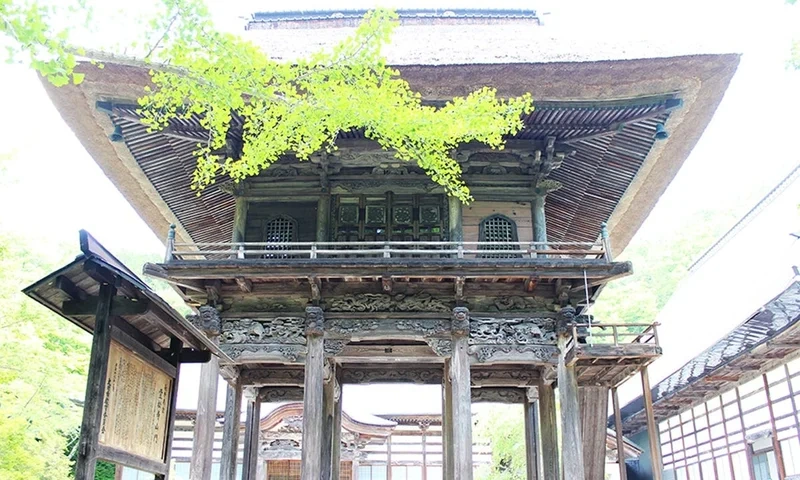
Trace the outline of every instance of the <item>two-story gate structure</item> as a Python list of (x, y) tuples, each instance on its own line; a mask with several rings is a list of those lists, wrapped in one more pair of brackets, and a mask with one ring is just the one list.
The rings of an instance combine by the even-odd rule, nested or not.
[[(607, 282), (632, 273), (631, 263), (613, 259), (624, 248), (682, 164), (709, 121), (739, 61), (736, 55), (684, 56), (630, 60), (567, 61), (536, 48), (536, 16), (453, 12), (436, 16), (404, 16), (388, 59), (428, 103), (436, 104), (489, 84), (504, 96), (532, 92), (537, 110), (524, 119), (525, 128), (499, 152), (478, 144), (462, 145), (453, 153), (476, 200), (467, 206), (448, 196), (414, 165), (401, 162), (357, 131), (340, 133), (336, 153), (315, 155), (309, 162), (285, 157), (258, 176), (235, 184), (224, 178), (198, 196), (190, 188), (194, 146), (207, 137), (197, 119), (176, 120), (164, 131), (148, 132), (137, 113), (136, 100), (149, 82), (148, 67), (123, 59), (100, 70), (84, 64), (85, 80), (81, 85), (47, 89), (53, 102), (100, 166), (153, 230), (168, 240), (164, 262), (144, 266), (145, 274), (171, 282), (198, 314), (192, 319), (226, 356), (207, 367), (215, 379), (215, 364), (229, 385), (221, 478), (234, 479), (241, 403), (248, 404), (243, 478), (254, 479), (260, 402), (303, 400), (302, 479), (339, 478), (341, 384), (389, 382), (433, 383), (443, 385), (444, 478), (471, 479), (471, 401), (521, 402), (527, 404), (529, 478), (559, 479), (566, 479), (603, 478), (608, 392), (661, 354), (654, 325), (597, 328), (584, 313)], [(353, 25), (349, 16), (255, 16), (247, 29), (259, 41), (283, 59), (301, 53), (311, 37), (322, 44)], [(229, 144), (235, 151), (240, 134), (234, 121)], [(556, 414), (556, 385), (560, 396), (561, 421)], [(482, 48), (467, 48), (482, 37)]]

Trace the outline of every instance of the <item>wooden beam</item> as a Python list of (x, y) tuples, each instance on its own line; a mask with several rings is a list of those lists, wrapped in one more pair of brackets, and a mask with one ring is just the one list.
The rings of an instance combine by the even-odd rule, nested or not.
[(540, 476), (539, 471), (540, 460), (539, 457), (539, 421), (538, 398), (531, 398), (531, 389), (528, 389), (527, 401), (524, 405), (525, 439), (526, 451), (526, 464), (527, 480), (538, 480)]
[(68, 278), (62, 275), (58, 275), (55, 280), (54, 285), (55, 288), (59, 289), (74, 301), (78, 301), (79, 302), (85, 300), (88, 296), (86, 292), (79, 288)]
[(240, 434), (240, 425), (242, 394), (242, 387), (240, 382), (236, 379), (233, 384), (228, 384), (223, 426), (222, 450), (221, 457), (220, 480), (237, 480), (236, 471), (238, 462), (237, 458), (238, 452), (238, 445)]
[(555, 390), (550, 383), (541, 382), (537, 388), (538, 392), (540, 417), (542, 461), (543, 479), (547, 480), (554, 479), (560, 479), (560, 467), (558, 441), (558, 419), (556, 409), (556, 405)]
[(616, 447), (618, 454), (618, 460), (619, 476), (620, 480), (627, 480), (627, 474), (624, 449), (624, 439), (622, 427), (622, 423), (620, 405), (617, 391), (617, 387), (612, 387), (611, 391), (614, 414), (615, 426)]
[(324, 323), (322, 309), (318, 307), (306, 307), (306, 324), (307, 354), (305, 364), (304, 389), (304, 401), (302, 435), (301, 480), (320, 480), (320, 474), (322, 468), (323, 440), (322, 436), (324, 420), (323, 413), (324, 367), (325, 362), (323, 330)]
[(443, 466), (443, 479), (448, 480), (453, 479), (454, 472), (453, 443), (453, 412), (452, 407), (453, 403), (452, 398), (451, 361), (449, 358), (445, 360), (443, 371), (442, 387), (442, 444)]
[(335, 384), (336, 386), (334, 400), (334, 413), (331, 444), (332, 444), (331, 455), (331, 480), (340, 480), (341, 454), (341, 442), (342, 420), (342, 397), (343, 391), (341, 387), (341, 369), (337, 367), (335, 370)]
[(96, 312), (91, 353), (87, 378), (87, 382), (75, 474), (75, 480), (94, 480), (97, 456), (99, 428), (101, 424), (102, 416), (104, 393), (111, 339), (110, 309), (116, 290), (112, 284), (104, 283), (100, 287)]
[(199, 382), (199, 391), (194, 430), (190, 468), (190, 477), (194, 480), (210, 480), (213, 458), (214, 435), (216, 423), (216, 404), (219, 373), (219, 360), (215, 357), (201, 366)]
[(559, 354), (558, 369), (558, 384), (561, 410), (562, 444), (562, 464), (564, 468), (564, 480), (585, 480), (584, 459), (582, 449), (583, 445), (581, 433), (581, 416), (578, 395), (577, 381), (574, 365), (570, 366), (566, 363), (566, 350), (568, 335), (560, 334), (558, 341)]
[(260, 415), (261, 401), (256, 392), (250, 392), (248, 399), (244, 441), (244, 452), (242, 468), (243, 468), (241, 480), (257, 480), (257, 473), (259, 446), (260, 430)]
[(204, 364), (210, 361), (213, 357), (210, 351), (204, 350), (198, 350), (186, 348), (181, 351), (181, 364), (194, 363), (202, 363)]
[[(115, 296), (111, 301), (111, 305), (110, 316), (117, 316), (140, 315), (147, 312), (149, 308), (149, 302), (137, 300), (119, 296)], [(96, 313), (100, 301), (99, 297), (89, 297), (84, 300), (72, 301), (67, 301), (62, 304), (62, 313), (66, 316), (90, 316)]]
[(662, 480), (662, 474), (663, 468), (659, 436), (654, 414), (652, 396), (648, 371), (646, 366), (641, 369), (641, 376), (645, 411), (647, 422), (648, 440), (650, 449), (651, 463), (653, 471), (653, 480)]
[(241, 196), (236, 196), (235, 201), (234, 220), (231, 237), (233, 243), (245, 242), (245, 235), (247, 215), (249, 206), (247, 199)]
[(453, 312), (453, 349), (450, 366), (450, 378), (452, 385), (452, 415), (453, 425), (452, 429), (453, 459), (453, 478), (461, 480), (469, 480), (473, 479), (472, 427), (469, 345), (469, 311), (462, 307), (456, 307)]
[(586, 480), (603, 480), (605, 476), (608, 403), (609, 391), (608, 387), (598, 386), (583, 386), (578, 388), (579, 404), (581, 415), (581, 435), (583, 443), (583, 454)]
[[(174, 431), (177, 408), (177, 401), (179, 386), (181, 355), (184, 344), (179, 338), (171, 338), (168, 353), (165, 358), (175, 369), (176, 373), (172, 387), (172, 393), (169, 402), (169, 417), (167, 421), (167, 429), (166, 442), (164, 458), (167, 465), (172, 457), (172, 449), (174, 438)], [(167, 480), (169, 475), (168, 474), (156, 474), (153, 480)]]

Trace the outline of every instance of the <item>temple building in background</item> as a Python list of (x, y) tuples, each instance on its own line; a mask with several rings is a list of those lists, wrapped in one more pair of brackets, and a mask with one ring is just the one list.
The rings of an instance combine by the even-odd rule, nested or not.
[[(642, 44), (642, 52), (618, 52), (593, 43), (591, 52), (551, 44), (534, 11), (404, 11), (387, 59), (427, 104), (435, 106), (488, 85), (504, 97), (532, 93), (536, 108), (501, 152), (479, 144), (463, 144), (452, 152), (476, 201), (466, 205), (450, 197), (414, 164), (401, 162), (358, 130), (339, 133), (335, 153), (320, 152), (305, 162), (288, 155), (258, 175), (236, 183), (224, 177), (198, 195), (190, 187), (196, 145), (208, 137), (197, 117), (177, 119), (156, 133), (143, 126), (136, 102), (150, 81), (149, 66), (132, 59), (78, 67), (86, 76), (80, 85), (46, 88), (56, 108), (104, 172), (166, 246), (164, 261), (144, 265), (144, 274), (171, 283), (196, 314), (185, 318), (167, 310), (156, 316), (149, 304), (162, 305), (126, 269), (84, 235), (84, 262), (47, 278), (26, 290), (31, 296), (95, 334), (77, 478), (90, 478), (98, 458), (165, 477), (181, 436), (173, 397), (181, 362), (203, 362), (190, 465), (193, 479), (210, 479), (215, 455), (217, 381), (228, 383), (219, 457), (221, 479), (311, 478), (382, 478), (368, 458), (381, 442), (393, 468), (384, 469), (386, 479), (402, 479), (399, 445), (407, 428), (421, 429), (418, 419), (384, 418), (384, 425), (358, 424), (342, 412), (342, 384), (399, 383), (442, 385), (441, 435), (431, 445), (431, 468), (420, 469), (420, 479), (471, 479), (480, 457), (472, 439), (472, 402), (518, 403), (524, 405), (528, 479), (603, 480), (609, 439), (606, 423), (610, 389), (617, 409), (616, 386), (642, 372), (646, 423), (653, 424), (647, 366), (662, 354), (655, 324), (598, 325), (585, 312), (609, 282), (633, 273), (632, 264), (614, 259), (627, 245), (683, 163), (710, 120), (739, 62), (734, 54), (681, 55)], [(343, 38), (363, 12), (255, 14), (244, 33), (277, 59), (290, 60)], [(260, 406), (276, 402), (302, 402), (302, 420), (264, 417)], [(146, 449), (119, 433), (149, 422), (162, 434), (146, 438)], [(135, 357), (161, 366), (165, 376), (137, 369), (137, 388), (128, 383)], [(240, 152), (242, 124), (234, 114), (226, 153), (234, 157)], [(273, 441), (292, 458), (273, 459), (271, 436), (280, 425), (301, 430)], [(158, 402), (142, 392), (152, 377), (160, 380)], [(618, 428), (614, 444), (624, 452), (626, 444)], [(648, 438), (655, 452), (659, 437)], [(139, 408), (127, 401), (135, 393)], [(281, 409), (299, 411), (299, 403)]]

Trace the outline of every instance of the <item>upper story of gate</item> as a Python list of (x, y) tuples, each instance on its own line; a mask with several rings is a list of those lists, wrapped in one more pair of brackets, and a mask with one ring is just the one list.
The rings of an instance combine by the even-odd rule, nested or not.
[[(403, 308), (412, 300), (426, 302), (417, 294), (446, 295), (479, 311), (528, 309), (537, 302), (578, 305), (592, 299), (604, 282), (631, 272), (631, 265), (612, 259), (624, 249), (694, 146), (712, 116), (738, 64), (738, 55), (721, 54), (648, 58), (660, 50), (640, 51), (640, 59), (624, 60), (605, 50), (597, 60), (570, 47), (570, 56), (543, 44), (534, 19), (473, 16), (458, 25), (459, 11), (431, 20), (419, 15), (401, 25), (387, 51), (389, 61), (423, 99), (433, 105), (490, 85), (503, 97), (532, 93), (536, 110), (523, 119), (525, 127), (498, 152), (476, 144), (460, 145), (453, 153), (475, 200), (466, 206), (450, 198), (414, 165), (400, 162), (356, 131), (340, 132), (334, 154), (320, 154), (302, 162), (288, 155), (257, 176), (236, 184), (223, 177), (198, 195), (190, 188), (195, 159), (192, 152), (207, 136), (196, 118), (177, 120), (163, 130), (151, 133), (141, 122), (134, 105), (150, 81), (149, 68), (128, 59), (105, 63), (103, 70), (87, 64), (78, 68), (87, 75), (81, 85), (45, 86), (55, 105), (93, 158), (156, 234), (169, 240), (165, 262), (147, 267), (147, 273), (170, 280), (181, 288), (191, 304), (205, 304), (219, 295), (231, 301), (255, 292), (297, 298), (297, 303), (282, 308), (301, 311), (309, 300), (353, 294), (391, 297), (361, 297)], [(285, 59), (302, 54), (309, 41), (317, 46), (348, 33), (338, 15), (331, 21), (292, 18), (292, 28), (254, 25), (268, 20), (255, 18), (248, 32), (271, 53)], [(231, 146), (235, 148), (237, 133), (234, 121)]]

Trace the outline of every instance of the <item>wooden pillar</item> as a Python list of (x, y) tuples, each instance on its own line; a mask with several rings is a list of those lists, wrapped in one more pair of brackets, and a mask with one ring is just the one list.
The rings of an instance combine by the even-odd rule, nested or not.
[(605, 476), (608, 400), (609, 394), (608, 387), (598, 386), (584, 386), (578, 388), (579, 405), (581, 416), (581, 435), (583, 442), (583, 454), (586, 480), (604, 480)]
[(657, 425), (656, 426), (654, 415), (651, 389), (647, 367), (646, 366), (641, 370), (641, 375), (643, 391), (643, 397), (645, 409), (649, 444), (653, 474), (653, 480), (662, 480), (663, 469), (660, 443)]
[(115, 286), (103, 282), (100, 287), (97, 308), (95, 315), (95, 321), (84, 404), (75, 474), (75, 480), (94, 480), (97, 457), (98, 436), (101, 423), (103, 401), (111, 339), (110, 310), (112, 300), (116, 293)]
[(444, 363), (443, 372), (442, 398), (443, 402), (442, 407), (442, 442), (443, 476), (444, 480), (451, 480), (453, 477), (453, 447), (452, 443), (453, 433), (452, 429), (453, 425), (452, 410), (452, 383), (450, 380), (450, 369), (451, 358), (446, 358)]
[(335, 394), (334, 415), (332, 437), (332, 457), (331, 480), (339, 480), (341, 467), (341, 441), (342, 419), (342, 396), (343, 392), (342, 387), (342, 374), (341, 369), (337, 367), (335, 371)]
[(427, 480), (427, 431), (429, 427), (428, 423), (420, 423), (421, 437), (422, 463), (422, 471), (421, 480)]
[(546, 194), (542, 193), (538, 193), (533, 198), (532, 206), (533, 234), (533, 238), (535, 242), (547, 242), (547, 231), (545, 209), (545, 202)]
[(317, 215), (316, 242), (327, 242), (329, 240), (331, 205), (331, 196), (327, 194), (323, 194), (318, 200)]
[(552, 384), (542, 382), (537, 386), (541, 435), (540, 433), (542, 456), (542, 466), (543, 480), (560, 479), (560, 468), (558, 438), (558, 422), (557, 418), (555, 392)]
[(536, 389), (528, 389), (527, 401), (524, 406), (525, 437), (526, 447), (526, 467), (528, 480), (538, 480), (540, 476), (539, 471), (539, 425), (538, 398)]
[[(169, 416), (167, 422), (168, 425), (164, 457), (169, 468), (172, 456), (172, 446), (174, 438), (174, 431), (177, 409), (177, 400), (179, 383), (181, 359), (180, 355), (183, 348), (183, 342), (174, 337), (170, 339), (170, 344), (167, 358), (169, 363), (175, 367), (176, 375), (172, 387), (172, 392), (169, 405)], [(154, 480), (165, 480), (169, 478), (169, 472), (166, 474), (154, 474)]]
[(559, 355), (557, 376), (561, 411), (562, 443), (562, 461), (564, 472), (563, 480), (585, 480), (585, 474), (584, 461), (582, 449), (583, 445), (581, 435), (581, 418), (578, 397), (577, 380), (574, 365), (567, 365), (566, 360), (568, 335), (561, 333), (558, 339)]
[(324, 425), (322, 435), (322, 474), (320, 478), (325, 480), (329, 479), (334, 480), (338, 479), (340, 467), (341, 435), (341, 388), (338, 379), (340, 375), (340, 369), (331, 361), (325, 380), (323, 392)]
[(307, 353), (305, 365), (303, 421), (302, 432), (301, 480), (319, 480), (322, 472), (323, 438), (324, 419), (323, 405), (325, 365), (323, 336), (324, 330), (322, 309), (318, 307), (306, 307), (306, 325)]
[[(765, 372), (762, 376), (767, 402), (767, 404), (770, 420), (773, 448), (778, 471), (778, 480), (785, 480), (786, 476), (786, 470), (784, 462), (782, 449), (778, 435), (770, 390), (769, 383), (766, 373)], [(740, 410), (740, 416), (742, 416), (742, 412)]]
[(472, 449), (471, 381), (468, 351), (469, 319), (469, 310), (463, 307), (456, 307), (453, 311), (452, 321), (453, 347), (449, 374), (452, 385), (451, 403), (452, 433), (451, 441), (453, 450), (453, 478), (459, 480), (471, 480), (473, 476)]
[(233, 385), (228, 385), (224, 417), (220, 473), (220, 480), (237, 480), (236, 474), (238, 459), (238, 445), (240, 434), (240, 425), (242, 394), (242, 388), (237, 377)]
[(248, 202), (246, 198), (241, 196), (235, 196), (235, 204), (234, 221), (232, 235), (232, 242), (245, 242), (246, 224), (248, 209)]
[(213, 458), (215, 428), (216, 424), (216, 406), (219, 371), (219, 362), (217, 357), (212, 355), (210, 360), (201, 366), (198, 401), (195, 423), (193, 432), (192, 451), (190, 466), (190, 480), (210, 480)]
[(463, 205), (461, 200), (455, 197), (449, 196), (448, 199), (448, 210), (450, 241), (453, 242), (463, 242), (462, 210)]
[(616, 446), (618, 454), (618, 458), (619, 476), (620, 480), (627, 480), (627, 475), (624, 450), (624, 440), (620, 407), (618, 395), (616, 387), (612, 387), (611, 391), (615, 422)]
[(247, 412), (245, 428), (242, 474), (241, 480), (256, 480), (257, 470), (260, 431), (260, 410), (261, 402), (257, 390), (248, 392), (247, 405)]
[(386, 480), (392, 480), (392, 435), (390, 434), (387, 438), (386, 442), (387, 452), (387, 467)]

